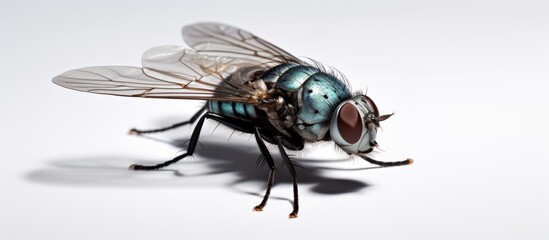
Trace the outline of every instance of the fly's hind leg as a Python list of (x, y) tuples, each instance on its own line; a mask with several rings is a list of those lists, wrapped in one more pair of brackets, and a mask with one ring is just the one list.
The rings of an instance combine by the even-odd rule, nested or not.
[(237, 120), (225, 117), (221, 115), (211, 112), (207, 112), (199, 118), (198, 122), (195, 127), (191, 136), (187, 150), (185, 153), (176, 157), (171, 160), (159, 164), (153, 165), (142, 165), (134, 164), (129, 167), (130, 170), (154, 170), (158, 169), (163, 168), (177, 162), (185, 157), (192, 156), (196, 148), (202, 127), (206, 118), (211, 119), (232, 127), (237, 130), (247, 133), (253, 133), (253, 124), (249, 123), (241, 122)]
[(129, 170), (154, 170), (158, 169), (163, 168), (177, 162), (182, 159), (193, 154), (197, 145), (201, 130), (203, 126), (205, 119), (212, 113), (208, 112), (202, 116), (198, 121), (197, 125), (195, 127), (191, 136), (187, 150), (185, 153), (176, 157), (171, 160), (159, 164), (153, 165), (142, 165), (134, 164), (130, 165)]
[(276, 168), (274, 161), (268, 150), (268, 149), (265, 144), (259, 133), (258, 129), (256, 128), (254, 133), (256, 141), (270, 169), (268, 180), (267, 187), (265, 194), (261, 203), (253, 208), (254, 211), (262, 211), (265, 206), (270, 195), (271, 189), (273, 185), (275, 172)]
[(185, 125), (194, 123), (199, 117), (203, 115), (207, 108), (207, 105), (204, 105), (201, 109), (192, 116), (189, 120), (182, 122), (177, 123), (170, 126), (165, 127), (157, 129), (145, 130), (139, 130), (134, 128), (130, 129), (128, 133), (131, 135), (135, 135), (148, 134), (162, 132), (169, 130), (171, 130)]

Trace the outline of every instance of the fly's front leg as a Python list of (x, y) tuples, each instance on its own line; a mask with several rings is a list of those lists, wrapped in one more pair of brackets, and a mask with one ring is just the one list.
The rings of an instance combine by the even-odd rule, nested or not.
[(154, 170), (158, 169), (163, 168), (177, 162), (182, 159), (193, 154), (197, 145), (201, 130), (203, 126), (205, 119), (211, 117), (212, 113), (208, 112), (202, 116), (195, 127), (191, 136), (187, 150), (185, 153), (176, 157), (171, 160), (159, 164), (153, 165), (143, 165), (133, 164), (128, 168), (131, 170)]
[(133, 135), (135, 135), (148, 134), (161, 132), (174, 129), (185, 125), (194, 123), (201, 115), (203, 115), (207, 107), (205, 105), (188, 120), (183, 122), (177, 123), (167, 127), (157, 129), (147, 130), (140, 130), (133, 128), (129, 130), (128, 134)]
[(294, 165), (289, 157), (285, 151), (284, 147), (282, 143), (282, 137), (280, 136), (276, 136), (275, 139), (277, 143), (281, 156), (292, 178), (293, 184), (293, 193), (294, 197), (293, 206), (293, 211), (289, 214), (289, 218), (297, 218), (297, 214), (299, 210), (298, 195), (298, 189), (296, 172), (294, 166)]
[(267, 186), (267, 189), (261, 203), (253, 208), (254, 211), (262, 211), (265, 206), (270, 195), (271, 189), (273, 185), (275, 172), (276, 168), (274, 161), (268, 150), (268, 149), (265, 144), (259, 133), (258, 129), (256, 128), (254, 133), (256, 141), (270, 169)]
[(403, 161), (389, 162), (382, 162), (374, 159), (368, 156), (364, 155), (359, 155), (360, 157), (373, 164), (377, 165), (381, 167), (389, 167), (407, 165), (411, 164), (414, 162), (413, 160), (409, 158)]

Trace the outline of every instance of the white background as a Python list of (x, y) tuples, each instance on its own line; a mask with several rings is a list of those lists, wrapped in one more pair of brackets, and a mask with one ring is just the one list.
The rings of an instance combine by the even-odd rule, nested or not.
[[(229, 3), (225, 1), (153, 1), (146, 3), (131, 1), (19, 1), (3, 2), (0, 11), (2, 84), (1, 107), (0, 239), (283, 239), (534, 239), (548, 239), (549, 196), (548, 157), (549, 4), (545, 1), (362, 1), (331, 1), (327, 3), (282, 1)], [(337, 170), (373, 167), (360, 160), (350, 160), (330, 144), (308, 147), (304, 153), (294, 153), (305, 169), (299, 169), (301, 209), (298, 219), (290, 220), (286, 216), (291, 210), (291, 184), (280, 162), (276, 185), (264, 213), (250, 211), (262, 198), (268, 170), (254, 166), (259, 151), (248, 135), (234, 134), (222, 127), (214, 131), (215, 123), (207, 123), (196, 156), (158, 172), (130, 172), (125, 169), (131, 163), (154, 163), (169, 159), (180, 153), (182, 143), (190, 137), (191, 126), (149, 139), (125, 135), (130, 127), (153, 128), (184, 120), (200, 107), (200, 102), (121, 98), (80, 93), (61, 88), (51, 83), (51, 77), (73, 68), (97, 65), (139, 65), (141, 53), (151, 47), (164, 44), (183, 45), (179, 31), (183, 25), (205, 20), (223, 22), (246, 29), (299, 56), (307, 56), (333, 66), (345, 73), (355, 89), (366, 89), (383, 113), (397, 113), (384, 124), (378, 140), (384, 150), (374, 156), (387, 161), (412, 157), (416, 161), (412, 166), (354, 171)]]

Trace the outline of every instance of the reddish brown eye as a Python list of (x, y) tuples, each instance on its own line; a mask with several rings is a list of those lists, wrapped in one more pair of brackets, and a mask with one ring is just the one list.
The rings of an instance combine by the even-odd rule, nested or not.
[(350, 103), (345, 103), (341, 108), (338, 115), (338, 124), (337, 122), (339, 133), (345, 141), (351, 144), (357, 143), (361, 136), (362, 132), (362, 126), (360, 114), (354, 105)]

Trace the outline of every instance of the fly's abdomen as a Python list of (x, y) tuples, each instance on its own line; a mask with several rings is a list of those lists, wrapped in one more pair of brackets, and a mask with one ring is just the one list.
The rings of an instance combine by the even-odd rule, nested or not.
[(237, 102), (229, 102), (213, 101), (213, 100), (208, 102), (208, 107), (211, 112), (228, 117), (237, 119), (249, 122), (254, 121), (257, 117), (256, 110), (254, 106), (250, 104), (241, 103)]
[(293, 129), (306, 139), (312, 141), (317, 141), (323, 139), (329, 129), (329, 123), (335, 110), (340, 103), (351, 98), (351, 93), (343, 81), (328, 73), (324, 72), (317, 68), (312, 66), (306, 66), (293, 63), (288, 63), (276, 66), (265, 73), (261, 78), (267, 83), (275, 83), (277, 88), (289, 95), (293, 105), (297, 107), (296, 120), (296, 125)]

